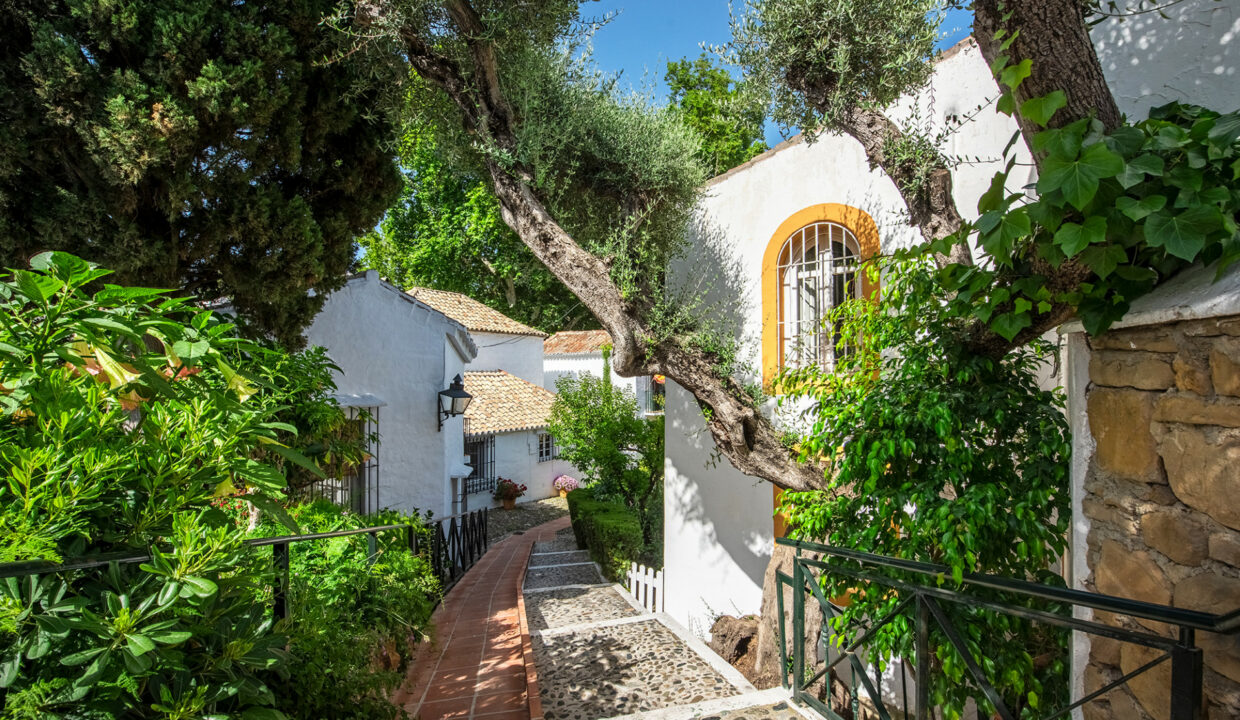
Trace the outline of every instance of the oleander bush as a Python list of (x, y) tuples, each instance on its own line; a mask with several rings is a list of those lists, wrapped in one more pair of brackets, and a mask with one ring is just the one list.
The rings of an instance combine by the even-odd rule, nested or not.
[(319, 475), (320, 468), (297, 449), (299, 414), (331, 414), (319, 377), (300, 384), (277, 381), (316, 361), (243, 339), (229, 321), (159, 290), (108, 285), (107, 272), (66, 253), (44, 253), (32, 259), (31, 268), (0, 275), (0, 562), (56, 563), (68, 558), (151, 553), (150, 561), (0, 580), (0, 715), (6, 718), (161, 718), (181, 720), (388, 717), (398, 714), (385, 700), (400, 668), (403, 644), (423, 631), (439, 590), (425, 559), (407, 553), (407, 537), (399, 532), (384, 537), (374, 558), (367, 557), (365, 539), (302, 543), (292, 554), (293, 618), (275, 623), (269, 598), (276, 579), (269, 549), (244, 546), (247, 536), (356, 527), (363, 523), (420, 522), (390, 513), (360, 518), (320, 503), (286, 510), (286, 468)]

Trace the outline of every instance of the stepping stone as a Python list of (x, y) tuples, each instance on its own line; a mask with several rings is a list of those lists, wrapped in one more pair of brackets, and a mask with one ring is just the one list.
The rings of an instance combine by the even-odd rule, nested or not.
[(589, 551), (577, 551), (562, 552), (539, 554), (535, 554), (530, 557), (529, 567), (537, 567), (575, 563), (590, 562)]
[(589, 720), (677, 706), (736, 695), (739, 691), (665, 626), (653, 620), (608, 626), (546, 637), (536, 635), (532, 637), (535, 664), (539, 671), (543, 715), (546, 720)]
[(526, 614), (531, 630), (551, 629), (636, 616), (639, 612), (611, 586), (586, 588), (569, 588), (526, 594), (525, 599)]
[(595, 564), (587, 564), (556, 567), (529, 568), (526, 574), (524, 585), (526, 591), (533, 589), (557, 587), (567, 585), (580, 585), (603, 584), (604, 581)]

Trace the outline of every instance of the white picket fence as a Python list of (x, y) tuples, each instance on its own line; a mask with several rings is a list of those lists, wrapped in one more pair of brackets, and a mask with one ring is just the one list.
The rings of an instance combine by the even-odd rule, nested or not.
[(627, 590), (645, 609), (651, 612), (664, 612), (664, 575), (663, 570), (654, 571), (647, 567), (633, 562), (627, 574)]

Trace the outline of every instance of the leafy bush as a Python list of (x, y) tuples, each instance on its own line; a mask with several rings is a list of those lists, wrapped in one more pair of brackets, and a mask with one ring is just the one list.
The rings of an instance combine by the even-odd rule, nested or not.
[(553, 404), (549, 427), (562, 458), (577, 467), (596, 498), (620, 503), (640, 521), (645, 554), (661, 558), (662, 493), (664, 458), (663, 416), (641, 417), (635, 395), (626, 389), (613, 387), (608, 378), (599, 378), (587, 373), (578, 378), (566, 375), (556, 382), (557, 397)]
[[(426, 557), (409, 553), (406, 531), (388, 531), (377, 536), (376, 555), (370, 557), (366, 534), (302, 542), (290, 545), (290, 619), (282, 629), (287, 633), (290, 661), (284, 673), (267, 678), (281, 710), (293, 718), (345, 720), (349, 718), (395, 718), (401, 713), (387, 698), (403, 678), (413, 644), (423, 638), (433, 609), (440, 596), (440, 586)], [(407, 517), (391, 511), (359, 516), (323, 500), (291, 508), (289, 512), (307, 534), (390, 524), (408, 524), (423, 538), (430, 539), (430, 529), (415, 517)], [(266, 521), (252, 533), (256, 536), (281, 535), (281, 527)]]
[(44, 253), (31, 260), (32, 271), (12, 271), (0, 283), (0, 561), (56, 561), (113, 552), (154, 555), (152, 562), (5, 580), (0, 589), (0, 683), (8, 717), (275, 718), (274, 697), (264, 678), (283, 664), (285, 639), (273, 631), (269, 608), (260, 601), (273, 581), (269, 562), (242, 547), (243, 530), (210, 502), (214, 497), (245, 491), (247, 500), (279, 516), (284, 477), (272, 465), (253, 459), (260, 447), (285, 451), (289, 458), (305, 460), (277, 444), (272, 405), (251, 398), (259, 390), (227, 360), (243, 352), (262, 359), (267, 351), (239, 339), (233, 326), (162, 291), (106, 285), (89, 296), (85, 287), (99, 285), (107, 272), (64, 253)]
[[(965, 573), (982, 572), (1060, 585), (1064, 582), (1052, 569), (1065, 550), (1069, 516), (1068, 461), (1070, 446), (1061, 393), (1040, 390), (1036, 370), (1050, 348), (1037, 342), (995, 360), (969, 352), (955, 330), (960, 321), (937, 295), (931, 263), (921, 258), (886, 265), (882, 303), (859, 300), (845, 305), (833, 317), (845, 352), (832, 373), (816, 367), (790, 371), (779, 382), (786, 394), (813, 400), (805, 414), (808, 426), (797, 444), (803, 460), (821, 464), (829, 481), (826, 491), (784, 494), (784, 508), (796, 536), (861, 551), (945, 565), (950, 569), (942, 583), (957, 586)], [(945, 604), (959, 628), (967, 628), (965, 642), (1014, 712), (1032, 711), (1066, 698), (1066, 633), (992, 612)], [(969, 695), (977, 696), (985, 713), (987, 703), (969, 685), (963, 660), (944, 636), (932, 630), (930, 640), (936, 664), (930, 680), (931, 701), (947, 718), (958, 717)], [(866, 592), (849, 578), (826, 576), (823, 582), (830, 598), (860, 590), (834, 626), (845, 638), (855, 636), (856, 623), (888, 616), (901, 599), (896, 592)], [(910, 617), (886, 626), (867, 644), (876, 660), (913, 656)]]
[(573, 530), (579, 547), (588, 549), (592, 558), (601, 568), (605, 577), (613, 581), (621, 581), (625, 576), (631, 562), (646, 562), (650, 559), (643, 555), (645, 547), (639, 520), (629, 509), (618, 503), (594, 499), (591, 489), (579, 489), (569, 492), (567, 496)]

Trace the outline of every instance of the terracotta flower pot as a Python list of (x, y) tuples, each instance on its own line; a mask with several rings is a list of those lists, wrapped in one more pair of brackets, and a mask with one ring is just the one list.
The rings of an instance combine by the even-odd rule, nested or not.
[(502, 498), (502, 505), (503, 509), (507, 510), (511, 510), (515, 508), (515, 504), (516, 502), (515, 498)]
[(568, 492), (562, 489), (558, 491), (559, 493), (559, 497), (564, 498), (567, 496)]

